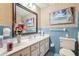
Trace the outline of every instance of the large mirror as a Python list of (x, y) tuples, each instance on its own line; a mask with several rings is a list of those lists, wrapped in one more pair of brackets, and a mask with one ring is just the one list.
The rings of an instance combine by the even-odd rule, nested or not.
[(36, 13), (22, 5), (18, 3), (16, 3), (15, 6), (15, 16), (16, 14), (15, 19), (16, 19), (15, 22), (17, 24), (24, 24), (26, 26), (26, 30), (23, 31), (23, 34), (28, 34), (37, 33), (38, 27), (37, 18), (38, 20), (37, 16), (38, 17), (37, 13)]

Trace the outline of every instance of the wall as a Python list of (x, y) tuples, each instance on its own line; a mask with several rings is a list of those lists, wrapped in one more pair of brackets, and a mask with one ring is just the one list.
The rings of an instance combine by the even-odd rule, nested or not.
[[(3, 28), (10, 28), (12, 31), (12, 4), (8, 3), (0, 3), (0, 35), (3, 35)], [(8, 37), (4, 37), (4, 39), (7, 38), (12, 38), (12, 33), (11, 31), (11, 36)]]
[(1, 24), (9, 26), (12, 25), (12, 4), (8, 3), (0, 3), (0, 25), (3, 25)]
[[(58, 26), (57, 25), (55, 26), (48, 26), (50, 25), (49, 18), (49, 13), (59, 10), (73, 6), (73, 8), (74, 6), (76, 11), (79, 9), (79, 4), (71, 4), (65, 3), (67, 4), (49, 4), (49, 6), (45, 8), (42, 8), (41, 11), (41, 26), (46, 27), (68, 27), (70, 25), (64, 25), (60, 26), (62, 25)], [(78, 25), (76, 23), (70, 26), (71, 27), (72, 26), (73, 27)], [(78, 12), (74, 12), (76, 13)], [(76, 15), (76, 17), (77, 17), (77, 16)], [(76, 22), (77, 22), (77, 21), (76, 20)]]
[[(59, 37), (62, 37), (60, 36), (65, 37), (67, 33), (70, 37), (75, 39), (76, 41), (77, 39), (77, 33), (79, 29), (78, 21), (79, 17), (78, 19), (78, 14), (79, 4), (72, 4), (64, 3), (66, 4), (62, 3), (64, 4), (60, 3), (62, 4), (49, 4), (49, 6), (45, 8), (42, 8), (41, 11), (41, 20), (40, 18), (41, 22), (40, 27), (41, 25), (40, 29), (41, 28), (42, 31), (43, 29), (44, 33), (48, 33), (50, 36), (50, 40), (51, 42), (49, 43), (54, 43), (55, 47), (55, 51), (54, 51), (57, 55), (59, 53), (60, 45), (60, 41)], [(75, 7), (75, 12), (76, 10), (75, 15), (75, 20), (76, 20), (75, 24), (66, 25), (62, 25), (50, 26), (49, 19), (49, 13), (52, 12), (57, 11), (55, 10), (60, 10), (65, 8), (72, 7), (72, 6)], [(66, 31), (60, 30), (51, 30), (55, 28), (60, 29), (66, 28)], [(77, 49), (77, 48), (76, 47), (76, 49)], [(53, 53), (53, 50), (52, 51)]]

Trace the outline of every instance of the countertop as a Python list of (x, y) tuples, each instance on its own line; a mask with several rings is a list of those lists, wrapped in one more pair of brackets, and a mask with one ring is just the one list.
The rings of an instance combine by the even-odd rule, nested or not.
[(50, 35), (46, 34), (43, 36), (38, 36), (35, 38), (31, 39), (27, 39), (26, 36), (22, 36), (21, 39), (22, 39), (21, 43), (16, 43), (16, 38), (13, 38), (14, 42), (13, 40), (13, 50), (8, 52), (7, 51), (6, 44), (4, 44), (3, 48), (0, 48), (0, 55), (3, 56), (7, 56), (22, 49), (32, 45), (33, 44), (38, 42), (46, 38), (49, 38), (49, 36)]

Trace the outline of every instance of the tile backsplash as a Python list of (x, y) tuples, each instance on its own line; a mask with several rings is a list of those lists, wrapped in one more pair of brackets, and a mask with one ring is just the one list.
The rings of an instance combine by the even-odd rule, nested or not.
[(3, 37), (3, 39), (13, 38), (12, 37), (12, 28), (9, 26), (0, 26), (0, 35), (3, 35), (3, 28), (10, 28), (11, 30), (10, 36)]

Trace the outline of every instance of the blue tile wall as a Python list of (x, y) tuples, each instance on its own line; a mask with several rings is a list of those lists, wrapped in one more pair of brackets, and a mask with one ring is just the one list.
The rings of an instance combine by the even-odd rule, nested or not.
[(0, 26), (0, 35), (3, 35), (3, 26)]
[[(79, 23), (78, 23), (78, 27), (68, 27), (67, 26), (66, 31), (61, 31), (63, 30), (58, 31), (50, 30), (50, 28), (41, 28), (42, 32), (43, 30), (45, 34), (46, 33), (50, 35), (50, 40), (51, 42), (49, 43), (54, 43), (55, 47), (55, 51), (54, 52), (58, 54), (59, 52), (60, 46), (60, 42), (59, 37), (65, 37), (66, 35), (66, 33), (68, 33), (70, 37), (76, 39), (74, 40), (78, 40), (77, 37), (77, 36), (79, 29)], [(78, 18), (78, 22), (79, 22), (79, 16)], [(61, 29), (63, 29), (62, 27)], [(53, 29), (53, 28), (52, 27), (52, 29)], [(53, 50), (52, 49), (52, 51), (53, 51)]]
[[(69, 35), (69, 37), (73, 38), (77, 40), (77, 31), (78, 33), (77, 28), (73, 27), (70, 28), (66, 28), (67, 30), (68, 31), (64, 31), (60, 30), (62, 31), (57, 31), (51, 30), (48, 28), (42, 28), (42, 29), (44, 32), (45, 33), (50, 35), (50, 38), (51, 42), (49, 43), (54, 43), (55, 45), (55, 53), (57, 53), (58, 55), (60, 47), (60, 42), (59, 37), (65, 37), (67, 32)], [(62, 29), (63, 29), (63, 28), (62, 27)]]

